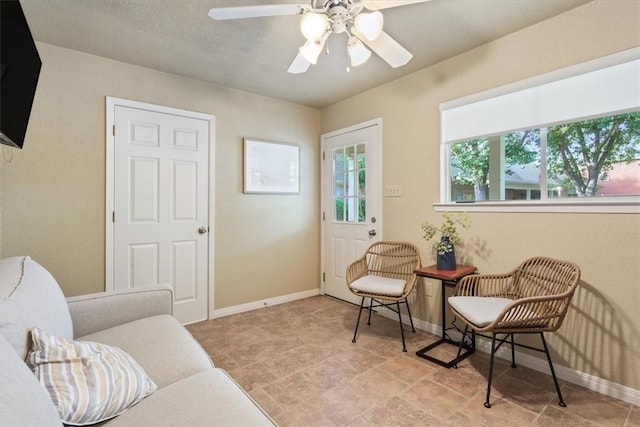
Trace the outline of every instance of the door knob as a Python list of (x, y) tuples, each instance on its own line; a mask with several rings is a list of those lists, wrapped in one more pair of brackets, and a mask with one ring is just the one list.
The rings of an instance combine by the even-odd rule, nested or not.
[(376, 236), (377, 233), (375, 229), (371, 229), (373, 230), (369, 230), (368, 234), (371, 238), (372, 237)]
[(198, 228), (198, 232), (199, 234), (203, 234), (207, 233), (207, 227), (203, 226), (202, 226)]

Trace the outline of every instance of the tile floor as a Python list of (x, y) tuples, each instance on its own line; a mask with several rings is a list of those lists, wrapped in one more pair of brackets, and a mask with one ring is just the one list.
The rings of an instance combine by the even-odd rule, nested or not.
[[(436, 340), (436, 336), (419, 330), (414, 334), (405, 326), (408, 352), (403, 354), (397, 322), (374, 314), (371, 327), (362, 321), (357, 344), (351, 341), (358, 308), (330, 297), (319, 296), (191, 325), (187, 327), (209, 353), (217, 366), (226, 370), (263, 408), (281, 426), (487, 426), (640, 426), (640, 408), (562, 381), (561, 386), (568, 407), (559, 407), (551, 377), (521, 366), (515, 369), (510, 368), (508, 363), (498, 358), (495, 366), (491, 409), (483, 408), (488, 360), (486, 353), (479, 352), (462, 362), (458, 369), (447, 369), (415, 356), (417, 350)], [(447, 346), (439, 350), (446, 359), (455, 349)]]

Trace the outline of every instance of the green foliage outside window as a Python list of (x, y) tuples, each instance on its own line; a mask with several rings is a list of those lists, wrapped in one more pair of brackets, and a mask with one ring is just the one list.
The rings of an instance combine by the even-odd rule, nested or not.
[[(340, 222), (366, 222), (366, 148), (364, 144), (340, 148), (334, 152), (334, 187), (335, 207), (334, 220)], [(353, 182), (356, 178), (358, 182)]]
[[(546, 146), (547, 174), (548, 182), (560, 186), (566, 186), (577, 196), (595, 196), (598, 189), (598, 182), (608, 175), (614, 169), (616, 164), (627, 163), (640, 159), (640, 111), (612, 116), (609, 116), (550, 127), (547, 131)], [(475, 201), (487, 200), (490, 180), (490, 138), (485, 137), (453, 144), (450, 151), (451, 167), (451, 183), (472, 187)], [(514, 174), (518, 165), (523, 166), (533, 164), (540, 168), (540, 130), (534, 129), (504, 135), (504, 175)]]
[[(451, 150), (452, 165), (460, 171), (457, 175), (452, 176), (452, 180), (458, 184), (473, 186), (476, 201), (487, 200), (489, 181), (489, 166), (490, 144), (489, 138), (480, 138), (453, 145)], [(538, 156), (539, 136), (539, 131), (535, 130), (529, 130), (505, 135), (505, 158), (506, 166), (505, 173), (509, 174), (513, 173), (512, 166), (528, 164), (536, 160)]]
[(548, 177), (564, 178), (570, 182), (578, 196), (596, 196), (598, 178), (611, 171), (616, 163), (627, 163), (640, 158), (640, 112), (631, 113), (605, 117), (557, 126), (550, 128), (547, 136), (548, 158)]

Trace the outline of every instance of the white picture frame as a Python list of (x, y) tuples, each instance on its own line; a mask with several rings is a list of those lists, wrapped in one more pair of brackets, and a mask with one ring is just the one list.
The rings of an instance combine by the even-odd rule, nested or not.
[(244, 180), (243, 193), (248, 194), (299, 194), (299, 146), (295, 144), (266, 141), (252, 138), (244, 138)]

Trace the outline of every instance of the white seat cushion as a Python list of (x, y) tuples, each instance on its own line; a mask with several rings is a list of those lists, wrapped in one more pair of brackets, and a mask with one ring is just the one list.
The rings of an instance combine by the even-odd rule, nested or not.
[(207, 353), (193, 337), (174, 317), (167, 315), (159, 315), (141, 319), (78, 338), (84, 341), (92, 341), (117, 347), (122, 349), (130, 355), (142, 366), (149, 377), (161, 388), (195, 374), (212, 368), (213, 364)]
[(514, 300), (506, 298), (489, 297), (453, 296), (448, 298), (449, 305), (458, 313), (474, 324), (480, 327), (484, 327), (493, 322), (503, 309)]
[(378, 295), (395, 296), (400, 296), (404, 291), (406, 284), (405, 280), (389, 278), (372, 275), (368, 275), (356, 280), (350, 284), (351, 288), (357, 291)]
[(209, 426), (244, 427), (277, 426), (271, 420), (244, 390), (221, 369), (209, 369), (162, 388), (146, 398), (144, 402), (131, 408), (120, 416), (109, 421), (105, 427), (134, 426)]

